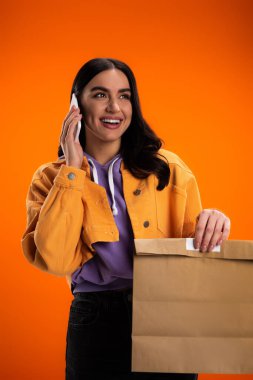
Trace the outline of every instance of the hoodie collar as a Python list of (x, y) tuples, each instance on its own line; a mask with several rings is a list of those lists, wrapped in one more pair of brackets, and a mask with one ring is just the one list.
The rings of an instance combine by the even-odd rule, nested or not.
[[(119, 161), (119, 164), (122, 159), (120, 153), (118, 154), (105, 164), (103, 165), (101, 164), (91, 156), (88, 153), (84, 152), (85, 157), (86, 156), (87, 160), (89, 163), (92, 170), (93, 180), (96, 184), (99, 184), (99, 178), (98, 174), (97, 167), (105, 168), (107, 170), (108, 176), (109, 189), (110, 189), (112, 200), (112, 211), (114, 216), (118, 215), (118, 210), (115, 198), (115, 191), (114, 180), (113, 175), (115, 170), (114, 166), (117, 161)], [(119, 172), (120, 168), (120, 165), (116, 165)]]
[(116, 155), (111, 159), (104, 164), (99, 163), (97, 160), (86, 152), (84, 152), (84, 157), (85, 155), (87, 159), (89, 162), (89, 159), (93, 161), (93, 162), (96, 166), (97, 167), (104, 168), (108, 170), (112, 162), (117, 158), (121, 158), (121, 154), (119, 153)]

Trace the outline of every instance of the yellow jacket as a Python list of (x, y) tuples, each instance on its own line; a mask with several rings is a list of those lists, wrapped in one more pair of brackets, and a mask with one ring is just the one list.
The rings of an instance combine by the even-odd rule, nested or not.
[[(60, 276), (66, 276), (69, 287), (71, 282), (71, 273), (94, 256), (94, 250), (92, 244), (98, 241), (112, 242), (119, 240), (119, 234), (108, 200), (105, 188), (91, 181), (89, 163), (84, 155), (81, 169), (65, 165), (67, 160), (61, 159), (42, 165), (34, 173), (26, 199), (27, 217), (27, 226), (21, 241), (23, 252), (28, 261), (41, 270)], [(194, 236), (195, 230), (196, 217), (202, 210), (200, 195), (195, 177), (186, 164), (175, 154), (160, 148), (160, 153), (168, 159), (171, 172), (169, 185), (161, 191), (155, 190), (159, 180), (153, 174), (145, 179), (137, 179), (125, 168), (123, 160), (121, 164), (121, 170), (123, 182), (123, 192), (134, 234), (134, 238), (173, 238)]]

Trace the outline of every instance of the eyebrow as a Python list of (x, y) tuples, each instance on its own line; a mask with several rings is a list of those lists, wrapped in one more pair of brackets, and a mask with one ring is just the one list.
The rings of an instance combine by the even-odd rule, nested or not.
[[(96, 86), (90, 89), (92, 90), (89, 91), (93, 92), (91, 91), (101, 90), (106, 92), (110, 92), (110, 90), (104, 87), (100, 86)], [(126, 91), (131, 92), (131, 89), (129, 88), (123, 88), (118, 90), (119, 93), (126, 92)]]

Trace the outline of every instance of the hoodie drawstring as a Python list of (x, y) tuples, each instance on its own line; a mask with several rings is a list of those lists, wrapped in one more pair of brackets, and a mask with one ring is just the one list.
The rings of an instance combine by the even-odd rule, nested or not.
[[(114, 190), (113, 170), (113, 166), (115, 162), (120, 158), (118, 156), (110, 165), (108, 171), (108, 178), (109, 186), (112, 198), (112, 211), (113, 215), (118, 215), (118, 210), (116, 204)], [(92, 160), (89, 157), (88, 162), (91, 163), (93, 171), (93, 178), (95, 183), (99, 184), (98, 179), (98, 175), (96, 167)]]
[(99, 184), (98, 179), (98, 175), (97, 170), (95, 165), (91, 159), (88, 159), (88, 162), (91, 163), (93, 170), (92, 172), (94, 181), (96, 184)]
[(113, 202), (112, 205), (112, 209), (113, 215), (118, 215), (118, 210), (116, 204), (114, 193), (114, 189), (113, 172), (113, 166), (115, 162), (120, 158), (118, 157), (110, 164), (108, 172), (108, 177), (109, 185), (112, 197)]

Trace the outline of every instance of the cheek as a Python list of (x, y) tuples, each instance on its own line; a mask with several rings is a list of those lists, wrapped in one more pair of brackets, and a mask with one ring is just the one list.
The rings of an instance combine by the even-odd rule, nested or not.
[(97, 116), (97, 114), (94, 110), (90, 109), (86, 112), (85, 113), (85, 118), (88, 120), (94, 120)]
[(87, 117), (94, 117), (96, 115), (97, 111), (97, 107), (95, 107), (95, 105), (91, 103), (86, 103), (84, 107), (83, 105), (83, 114)]
[(127, 106), (124, 111), (125, 111), (125, 112), (128, 116), (129, 117), (133, 116), (132, 115), (132, 105), (131, 104)]

